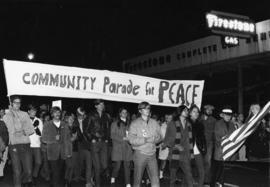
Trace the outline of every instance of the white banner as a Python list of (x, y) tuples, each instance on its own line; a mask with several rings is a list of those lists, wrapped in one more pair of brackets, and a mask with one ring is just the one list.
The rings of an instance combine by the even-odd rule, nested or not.
[(107, 100), (127, 102), (138, 103), (144, 101), (146, 101), (153, 105), (168, 106), (178, 106), (182, 104), (189, 106), (193, 103), (201, 107), (202, 95), (204, 85), (204, 81), (175, 80), (171, 81), (124, 73), (115, 72), (104, 70), (99, 70), (62, 66), (17, 61), (3, 60), (8, 93), (9, 96), (14, 94), (21, 95), (49, 96), (73, 98), (86, 98), (91, 99), (98, 98)]

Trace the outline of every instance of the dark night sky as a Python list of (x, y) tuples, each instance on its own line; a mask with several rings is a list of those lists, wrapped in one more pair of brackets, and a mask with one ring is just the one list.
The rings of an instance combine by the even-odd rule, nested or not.
[[(257, 1), (233, 1), (229, 0), (220, 2), (216, 0), (185, 1), (181, 0), (130, 1), (126, 0), (96, 1), (86, 0), (1, 0), (0, 5), (0, 57), (9, 59), (26, 60), (26, 56), (29, 51), (33, 52), (36, 56), (35, 61), (44, 63), (121, 71), (121, 63), (125, 59), (192, 40), (209, 35), (206, 29), (204, 16), (207, 11), (215, 10), (239, 14), (248, 16), (255, 21), (261, 21), (270, 18), (269, 0)], [(6, 95), (4, 78), (2, 74), (0, 80), (2, 86), (1, 95)], [(2, 66), (0, 72), (3, 74)]]

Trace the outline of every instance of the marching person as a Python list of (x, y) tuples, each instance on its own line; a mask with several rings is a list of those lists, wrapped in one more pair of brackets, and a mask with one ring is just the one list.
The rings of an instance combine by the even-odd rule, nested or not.
[(46, 144), (46, 151), (50, 167), (51, 175), (52, 176), (51, 181), (51, 186), (53, 187), (57, 187), (62, 186), (61, 182), (64, 181), (61, 174), (63, 170), (64, 164), (66, 159), (72, 156), (72, 150), (70, 146), (69, 147), (71, 139), (70, 136), (70, 132), (68, 128), (68, 125), (63, 121), (61, 121), (61, 110), (60, 108), (55, 106), (51, 110), (52, 120), (44, 124), (43, 132), (41, 138), (42, 142)]
[(7, 127), (9, 135), (9, 153), (11, 158), (13, 173), (13, 177), (14, 187), (21, 187), (21, 183), (25, 186), (32, 186), (32, 156), (30, 146), (30, 140), (29, 136), (33, 134), (35, 131), (29, 116), (27, 113), (20, 110), (21, 104), (21, 97), (14, 95), (10, 97), (11, 105), (10, 110), (4, 115), (3, 119)]
[(112, 148), (112, 159), (115, 163), (113, 168), (111, 180), (111, 184), (114, 184), (119, 172), (121, 164), (123, 161), (125, 176), (125, 181), (126, 187), (131, 187), (130, 178), (130, 166), (132, 158), (132, 150), (131, 146), (128, 141), (128, 131), (130, 122), (128, 118), (128, 112), (126, 108), (120, 108), (119, 111), (119, 115), (117, 119), (112, 123), (111, 128), (111, 137), (113, 145)]
[(89, 115), (83, 122), (83, 126), (85, 127), (84, 134), (91, 143), (91, 155), (92, 157), (95, 174), (95, 186), (99, 187), (101, 183), (100, 179), (100, 175), (103, 173), (107, 179), (109, 177), (108, 162), (108, 146), (110, 139), (110, 127), (111, 119), (109, 114), (105, 112), (105, 106), (104, 101), (100, 99), (95, 99), (94, 102), (95, 111), (89, 114)]
[(8, 155), (8, 144), (9, 140), (8, 131), (6, 126), (3, 120), (3, 116), (5, 115), (5, 111), (4, 109), (0, 109), (0, 178), (1, 180), (4, 176), (4, 170)]
[[(49, 180), (50, 182), (50, 170), (49, 166), (48, 159), (46, 151), (46, 144), (44, 144), (41, 140), (41, 145), (42, 161), (42, 167), (40, 173), (40, 174), (44, 179), (44, 180), (48, 182)], [(48, 124), (48, 123), (51, 119), (51, 117), (49, 113), (50, 112), (40, 111), (44, 114), (40, 115), (40, 119), (42, 119), (42, 121), (43, 125)]]
[(133, 160), (134, 162), (134, 182), (133, 187), (139, 187), (141, 183), (143, 174), (146, 167), (147, 169), (148, 175), (150, 179), (152, 187), (159, 187), (160, 185), (158, 172), (158, 168), (156, 156), (156, 145), (161, 139), (161, 135), (160, 126), (157, 121), (150, 118), (150, 113), (151, 107), (148, 102), (141, 102), (138, 106), (138, 110), (140, 114), (140, 117), (136, 119), (131, 123), (130, 128), (128, 134), (128, 138), (134, 150)]
[(165, 120), (161, 125), (161, 129), (162, 143), (160, 144), (159, 151), (159, 157), (158, 157), (160, 161), (160, 165), (159, 178), (162, 179), (163, 177), (164, 172), (166, 165), (169, 154), (169, 148), (167, 147), (166, 146), (163, 150), (163, 140), (164, 140), (168, 125), (173, 119), (173, 112), (169, 112), (171, 111), (167, 112), (165, 116)]
[(75, 141), (77, 138), (77, 133), (73, 127), (75, 115), (73, 113), (67, 112), (65, 114), (65, 122), (67, 123), (70, 135), (70, 141), (67, 141), (67, 148), (68, 150), (72, 150), (72, 156), (65, 159), (65, 187), (71, 187), (71, 181), (74, 173), (74, 169), (77, 164), (78, 160), (78, 157), (75, 156), (75, 154), (77, 150), (77, 146)]
[(85, 167), (85, 173), (86, 187), (92, 187), (93, 185), (92, 176), (93, 178), (92, 169), (92, 164), (91, 145), (91, 135), (87, 137), (87, 131), (90, 127), (90, 123), (86, 123), (85, 121), (86, 114), (85, 116), (85, 111), (82, 107), (78, 107), (76, 112), (77, 116), (77, 119), (75, 119), (74, 124), (74, 130), (77, 134), (77, 138), (75, 143), (77, 143), (78, 148), (79, 164), (77, 164), (79, 167), (76, 173), (76, 169), (75, 172), (75, 178), (76, 180), (80, 179), (82, 169)]
[(33, 184), (36, 185), (37, 179), (42, 162), (41, 149), (41, 142), (40, 140), (43, 128), (43, 124), (41, 120), (40, 119), (36, 117), (37, 112), (37, 108), (35, 106), (31, 105), (29, 105), (28, 108), (28, 113), (35, 131), (29, 138), (30, 138), (30, 145), (32, 153), (33, 161), (34, 164), (32, 176), (33, 178)]
[(224, 163), (222, 155), (222, 151), (221, 142), (223, 137), (230, 134), (235, 130), (234, 125), (231, 121), (232, 116), (233, 112), (231, 108), (229, 107), (224, 107), (221, 112), (220, 116), (221, 118), (220, 120), (216, 122), (215, 127), (214, 133), (215, 141), (214, 161), (213, 164), (213, 174), (212, 178), (211, 187), (215, 187), (217, 185), (222, 187), (224, 182), (223, 180), (224, 176)]
[(163, 144), (163, 147), (170, 147), (170, 186), (174, 186), (176, 179), (176, 172), (180, 167), (183, 172), (184, 176), (184, 180), (181, 186), (189, 187), (193, 187), (193, 181), (191, 169), (191, 160), (193, 157), (192, 131), (191, 123), (187, 120), (189, 112), (187, 106), (181, 104), (177, 109), (178, 116), (175, 122), (171, 122), (168, 127)]
[(189, 110), (189, 119), (192, 126), (193, 147), (193, 151), (196, 165), (198, 172), (198, 187), (203, 187), (205, 174), (204, 169), (204, 164), (203, 157), (206, 153), (207, 150), (206, 145), (206, 141), (204, 131), (204, 127), (202, 123), (198, 120), (199, 118), (200, 111), (197, 105), (192, 105)]
[(204, 108), (203, 113), (200, 119), (200, 121), (203, 125), (204, 126), (204, 130), (206, 141), (206, 145), (207, 151), (205, 155), (204, 154), (204, 159), (205, 177), (205, 184), (210, 184), (211, 180), (211, 173), (212, 157), (214, 149), (214, 131), (216, 120), (213, 116), (213, 110), (215, 109), (214, 106), (207, 104), (209, 105), (205, 105)]

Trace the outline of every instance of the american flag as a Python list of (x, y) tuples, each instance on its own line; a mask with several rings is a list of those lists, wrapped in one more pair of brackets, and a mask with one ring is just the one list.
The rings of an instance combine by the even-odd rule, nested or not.
[(270, 100), (261, 110), (260, 112), (255, 115), (245, 124), (228, 135), (223, 137), (221, 143), (223, 160), (228, 160), (235, 152), (239, 150), (244, 143), (248, 136), (252, 134), (256, 129), (260, 123), (259, 123), (270, 110)]

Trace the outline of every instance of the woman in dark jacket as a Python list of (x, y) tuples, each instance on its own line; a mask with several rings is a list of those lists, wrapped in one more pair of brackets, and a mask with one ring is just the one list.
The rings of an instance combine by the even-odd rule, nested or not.
[(199, 113), (200, 113), (199, 109), (196, 105), (192, 105), (190, 108), (189, 117), (190, 122), (192, 126), (193, 147), (194, 156), (198, 172), (198, 187), (203, 187), (205, 172), (204, 174), (204, 169), (203, 156), (205, 155), (206, 151), (206, 140), (204, 134), (204, 128), (203, 124), (199, 122), (198, 117), (199, 119)]
[(123, 108), (120, 108), (118, 118), (112, 123), (111, 128), (111, 137), (113, 145), (112, 148), (112, 159), (115, 163), (112, 174), (111, 183), (115, 183), (115, 179), (118, 175), (119, 170), (121, 165), (122, 160), (124, 164), (125, 176), (125, 182), (127, 187), (130, 187), (130, 163), (132, 159), (132, 150), (131, 146), (127, 140), (127, 134), (129, 126), (128, 113), (127, 109)]

